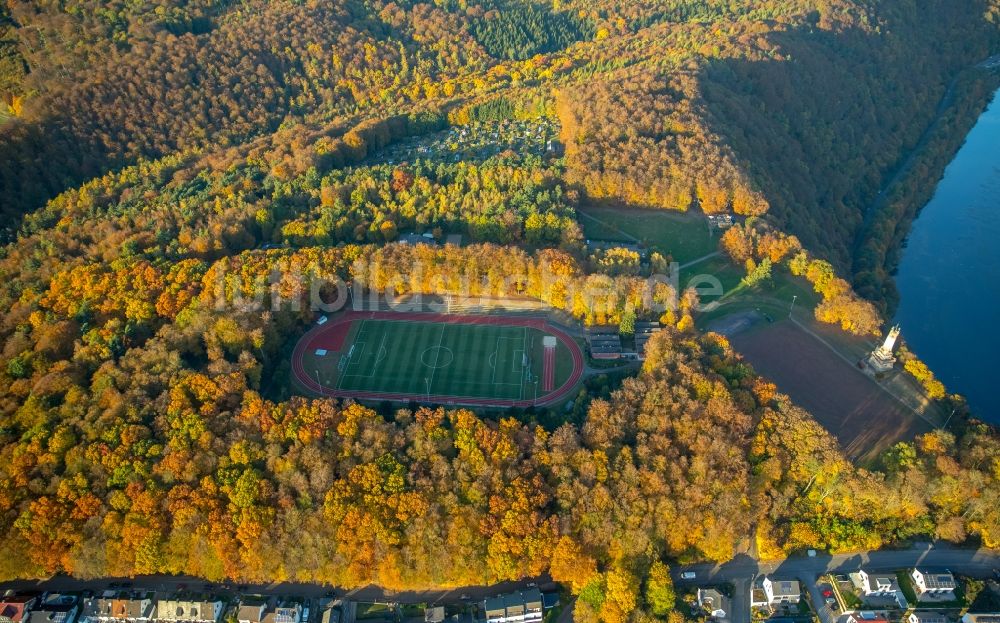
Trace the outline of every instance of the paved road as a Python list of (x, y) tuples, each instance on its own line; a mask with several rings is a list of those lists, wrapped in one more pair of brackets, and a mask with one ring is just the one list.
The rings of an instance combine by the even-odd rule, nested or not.
[(809, 574), (801, 574), (798, 578), (808, 590), (813, 607), (819, 618), (822, 623), (834, 623), (837, 618), (827, 604), (819, 589), (818, 584), (819, 574), (815, 573)]
[[(892, 570), (919, 566), (944, 569), (965, 575), (984, 578), (992, 577), (994, 569), (1000, 568), (1000, 550), (976, 549), (960, 549), (946, 546), (927, 544), (905, 550), (888, 550), (835, 555), (821, 554), (813, 558), (803, 556), (768, 562), (762, 562), (748, 556), (742, 556), (721, 565), (709, 563), (678, 566), (673, 569), (675, 583), (680, 587), (690, 587), (709, 584), (734, 583), (732, 623), (748, 623), (750, 619), (749, 608), (746, 597), (750, 579), (766, 574), (779, 578), (796, 578), (805, 584), (818, 608), (822, 623), (831, 623), (837, 618), (825, 607), (819, 607), (824, 601), (816, 586), (817, 577), (826, 573), (848, 573), (863, 567), (867, 570)], [(697, 573), (695, 580), (682, 580), (680, 574), (689, 571)]]
[(136, 578), (106, 578), (91, 580), (84, 580), (64, 575), (58, 575), (44, 580), (19, 580), (0, 583), (0, 592), (11, 589), (21, 591), (102, 591), (108, 589), (111, 582), (130, 582), (134, 588), (163, 592), (173, 592), (184, 590), (199, 592), (210, 592), (225, 597), (234, 597), (243, 594), (289, 596), (311, 599), (334, 597), (359, 602), (393, 602), (403, 604), (447, 604), (474, 603), (497, 595), (527, 588), (531, 583), (544, 592), (557, 589), (548, 576), (514, 582), (507, 582), (485, 586), (479, 586), (395, 592), (372, 585), (351, 590), (319, 584), (290, 582), (262, 584), (207, 584), (203, 579), (186, 576), (140, 576)]
[[(869, 570), (892, 570), (919, 566), (946, 569), (965, 575), (984, 578), (991, 577), (994, 569), (1000, 568), (1000, 550), (976, 549), (963, 549), (946, 546), (925, 544), (921, 546), (903, 550), (887, 550), (833, 555), (821, 554), (816, 557), (798, 556), (776, 561), (762, 562), (744, 554), (724, 564), (708, 563), (677, 566), (672, 570), (677, 587), (691, 587), (732, 582), (734, 587), (732, 623), (747, 623), (749, 619), (749, 588), (754, 579), (764, 574), (780, 578), (798, 578), (814, 591), (817, 577), (826, 573), (847, 573), (863, 567)], [(484, 586), (395, 592), (372, 586), (349, 590), (326, 585), (289, 582), (222, 587), (214, 586), (212, 591), (224, 596), (233, 596), (237, 593), (296, 596), (312, 599), (329, 596), (364, 602), (431, 603), (440, 604), (474, 602), (503, 593), (527, 588), (529, 583), (536, 584), (543, 592), (556, 588), (548, 577)], [(135, 587), (154, 591), (201, 590), (207, 585), (204, 580), (187, 576), (141, 576), (137, 578), (109, 578), (86, 580), (61, 575), (43, 580), (22, 580), (0, 583), (0, 590), (98, 591), (106, 589), (111, 582), (132, 582)], [(695, 580), (682, 580), (679, 574), (692, 570), (697, 574)], [(824, 602), (818, 592), (812, 596), (817, 605)], [(823, 623), (831, 623), (822, 614)]]

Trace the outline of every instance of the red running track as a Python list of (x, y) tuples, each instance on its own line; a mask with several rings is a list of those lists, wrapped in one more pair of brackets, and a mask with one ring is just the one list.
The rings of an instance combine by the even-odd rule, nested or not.
[[(347, 311), (335, 319), (314, 327), (299, 340), (292, 355), (292, 373), (299, 384), (310, 391), (323, 396), (364, 400), (382, 400), (406, 402), (431, 402), (441, 404), (496, 407), (527, 407), (536, 404), (550, 404), (567, 396), (583, 375), (584, 367), (583, 355), (575, 341), (567, 334), (540, 318), (490, 317), (451, 315), (416, 312), (401, 313), (378, 311), (365, 312)], [(473, 324), (536, 328), (559, 339), (570, 351), (573, 361), (573, 372), (562, 386), (536, 403), (530, 400), (505, 400), (453, 395), (435, 395), (350, 391), (322, 386), (305, 371), (303, 360), (304, 354), (319, 347), (334, 351), (341, 350), (352, 323), (364, 319), (406, 321), (406, 320), (452, 324)], [(550, 367), (554, 385), (554, 359), (552, 365), (545, 364), (546, 376)]]
[(544, 364), (543, 369), (543, 391), (551, 391), (554, 389), (555, 363), (555, 353), (556, 349), (553, 347), (545, 347), (543, 360)]

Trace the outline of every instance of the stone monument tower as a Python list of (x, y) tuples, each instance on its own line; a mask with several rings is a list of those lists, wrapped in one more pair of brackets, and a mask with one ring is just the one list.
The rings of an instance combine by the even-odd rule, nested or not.
[(890, 371), (893, 367), (896, 361), (893, 351), (894, 346), (900, 332), (900, 327), (897, 325), (891, 328), (882, 345), (873, 351), (869, 356), (867, 362), (870, 368), (876, 373), (884, 373)]

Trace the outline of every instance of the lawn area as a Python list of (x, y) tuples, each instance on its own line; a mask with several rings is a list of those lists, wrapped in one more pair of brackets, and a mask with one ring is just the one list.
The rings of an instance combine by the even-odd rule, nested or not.
[(422, 603), (418, 604), (403, 604), (401, 607), (404, 618), (410, 618), (423, 617), (425, 613), (426, 605), (427, 604)]
[[(699, 276), (710, 276), (719, 280), (726, 296), (738, 287), (744, 274), (740, 268), (731, 264), (726, 257), (716, 256), (693, 265), (681, 270), (679, 283), (681, 292), (690, 286), (705, 288), (708, 284), (700, 281), (693, 283), (692, 279)], [(718, 299), (718, 297), (707, 297), (702, 297), (702, 303), (708, 303)]]
[(660, 253), (672, 256), (675, 261), (684, 264), (718, 250), (719, 232), (709, 229), (706, 219), (699, 213), (683, 213), (665, 210), (649, 209), (633, 209), (614, 207), (586, 207), (580, 209), (581, 215), (578, 219), (586, 237), (592, 239), (623, 241), (639, 240)]
[(848, 582), (840, 582), (833, 574), (828, 574), (820, 577), (818, 581), (828, 583), (838, 598), (838, 601), (842, 602), (846, 610), (855, 610), (862, 607), (862, 602), (858, 596), (854, 591), (854, 587)]
[(935, 601), (931, 600), (923, 601), (918, 601), (912, 579), (906, 570), (898, 570), (896, 575), (900, 588), (906, 599), (912, 607), (920, 609), (960, 609), (965, 607), (966, 603), (963, 584), (960, 580), (956, 579), (957, 586), (955, 592), (957, 599), (950, 601)]
[(917, 600), (914, 588), (911, 580), (905, 570), (900, 570), (896, 572), (897, 581), (902, 592), (908, 603), (915, 606), (917, 604)]
[(356, 611), (356, 619), (360, 620), (365, 619), (383, 619), (391, 617), (391, 610), (387, 604), (375, 603), (358, 603)]
[(697, 325), (703, 327), (721, 318), (743, 311), (758, 310), (775, 318), (784, 317), (793, 309), (792, 304), (794, 298), (794, 315), (800, 321), (812, 327), (819, 326), (811, 312), (820, 301), (820, 297), (804, 278), (792, 276), (784, 267), (774, 267), (771, 280), (748, 289), (739, 285), (744, 273), (739, 268), (731, 264), (724, 258), (718, 257), (691, 267), (681, 272), (681, 285), (687, 284), (685, 280), (698, 273), (715, 274), (723, 284), (726, 294), (720, 302), (720, 306), (697, 316)]

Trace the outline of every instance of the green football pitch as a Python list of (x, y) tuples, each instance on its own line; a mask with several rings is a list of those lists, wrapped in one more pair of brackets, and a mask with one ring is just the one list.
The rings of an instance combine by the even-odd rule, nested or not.
[(466, 399), (527, 404), (544, 401), (550, 395), (555, 396), (573, 375), (576, 359), (565, 342), (559, 339), (547, 358), (543, 340), (549, 333), (545, 327), (439, 321), (357, 318), (352, 321), (335, 353), (324, 344), (322, 337), (313, 338), (301, 354), (303, 376), (318, 383), (322, 393), (367, 398), (387, 397), (461, 402)]

